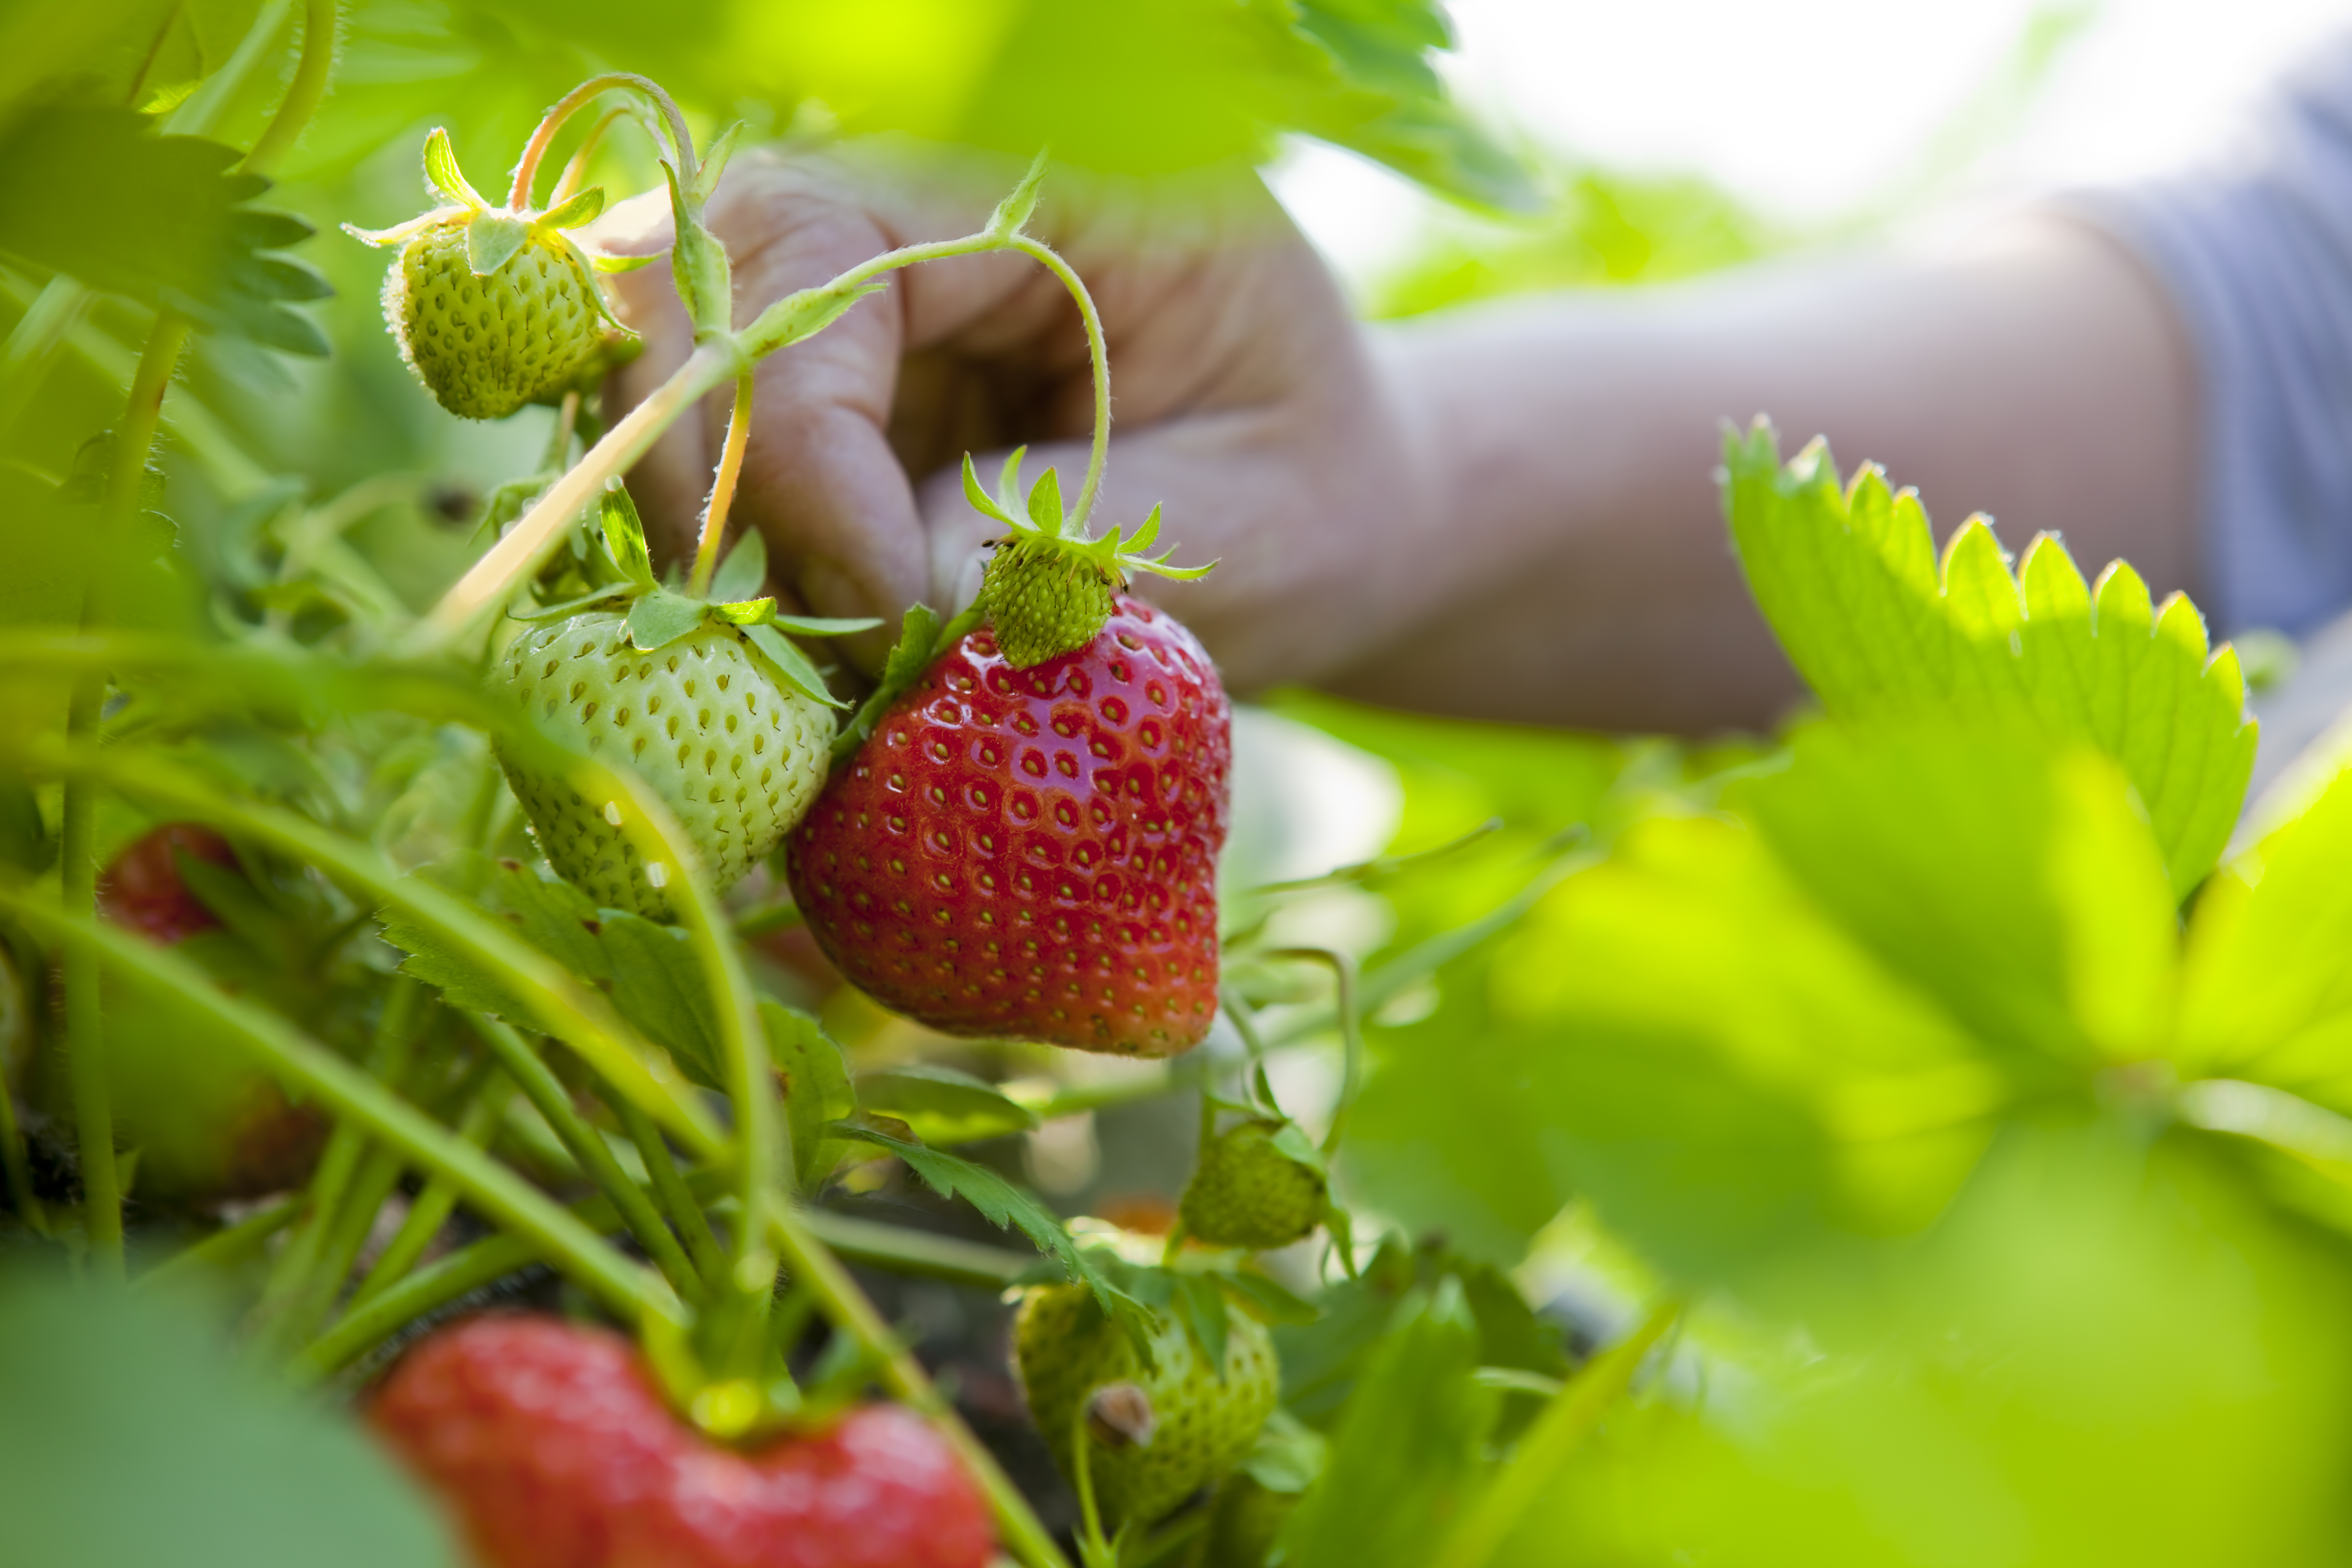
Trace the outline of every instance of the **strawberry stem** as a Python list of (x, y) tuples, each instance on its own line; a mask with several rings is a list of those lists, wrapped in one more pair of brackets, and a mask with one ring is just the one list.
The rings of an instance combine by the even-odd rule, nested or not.
[(660, 110), (682, 184), (690, 186), (697, 170), (694, 145), (681, 111), (667, 92), (649, 79), (634, 73), (615, 72), (597, 76), (573, 89), (547, 111), (532, 134), (515, 169), (507, 202), (509, 210), (520, 213), (528, 210), (539, 167), (564, 123), (581, 108), (609, 90), (625, 89), (642, 95)]
[(1083, 527), (1097, 497), (1107, 461), (1111, 419), (1109, 379), (1107, 342), (1097, 310), (1081, 279), (1054, 249), (1025, 235), (1016, 233), (1010, 240), (1011, 247), (1038, 261), (1063, 283), (1080, 312), (1087, 341), (1093, 383), (1094, 421), (1087, 468), (1081, 489), (1069, 515), (1070, 531), (1083, 538)]
[(1303, 947), (1269, 950), (1265, 955), (1269, 958), (1312, 961), (1328, 966), (1334, 973), (1336, 1013), (1343, 1044), (1343, 1075), (1339, 1094), (1321, 1148), (1326, 1156), (1335, 1153), (1361, 1081), (1363, 1053), (1357, 966), (1352, 956), (1333, 949)]
[(303, 16), (301, 47), (294, 75), (277, 110), (239, 166), (247, 173), (272, 174), (282, 158), (292, 149), (322, 101), (331, 72), (340, 7), (336, 0), (308, 0)]
[[(344, 1312), (353, 1312), (409, 1274), (454, 1210), (458, 1194), (455, 1185), (445, 1174), (434, 1174), (412, 1205), (397, 1233), (353, 1292)], [(514, 1090), (511, 1081), (492, 1065), (469, 1100), (457, 1129), (458, 1137), (477, 1149), (488, 1146)]]
[(748, 367), (737, 376), (735, 395), (721, 454), (699, 530), (698, 545), (688, 588), (688, 595), (699, 598), (708, 594), (718, 563), (749, 437), (754, 389), (754, 374)]
[(630, 115), (631, 111), (625, 108), (614, 108), (602, 116), (570, 157), (548, 199), (548, 208), (551, 210), (562, 205), (584, 185), (588, 167), (602, 142), (613, 125)]
[[(64, 1055), (74, 1112), (83, 1197), (85, 1236), (100, 1274), (119, 1279), (123, 1272), (122, 1194), (116, 1163), (97, 956), (74, 946), (62, 958), (67, 1021)], [(105, 625), (111, 609), (107, 591), (114, 564), (106, 547), (128, 535), (164, 398), (189, 331), (188, 318), (168, 308), (157, 317), (134, 373), (110, 457), (100, 521), (101, 544), (92, 578), (85, 586), (80, 622), (85, 633)], [(88, 785), (68, 782), (62, 798), (60, 868), (62, 909), (68, 916), (90, 921), (96, 914), (95, 801)], [(95, 733), (107, 684), (103, 670), (93, 667), (74, 682), (66, 731), (68, 744), (88, 741)]]

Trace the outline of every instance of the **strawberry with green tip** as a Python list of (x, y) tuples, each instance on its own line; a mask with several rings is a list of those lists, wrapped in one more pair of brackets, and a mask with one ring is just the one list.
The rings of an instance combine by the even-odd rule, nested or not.
[[(886, 1006), (950, 1035), (1026, 1039), (1108, 1053), (1164, 1057), (1198, 1044), (1215, 1017), (1219, 958), (1215, 867), (1230, 817), (1231, 708), (1205, 649), (1167, 613), (1118, 592), (1127, 567), (1197, 576), (1139, 554), (1157, 531), (1157, 512), (1133, 540), (1082, 541), (1066, 521), (1050, 471), (1029, 495), (1027, 523), (980, 493), (965, 465), (975, 503), (1015, 531), (992, 559), (979, 605), (989, 624), (937, 643), (929, 612), (911, 613), (881, 689), (870, 701), (871, 736), (835, 771), (824, 795), (790, 842), (788, 874), (811, 934), (845, 977)], [(1007, 495), (1018, 486), (1018, 452), (1005, 468)]]
[(1302, 1239), (1320, 1223), (1329, 1204), (1323, 1158), (1295, 1122), (1255, 1117), (1234, 1125), (1209, 1141), (1180, 1202), (1180, 1214), (1190, 1235), (1209, 1245), (1262, 1249), (1279, 1247)]
[(1078, 1441), (1082, 1441), (1093, 1491), (1108, 1521), (1149, 1523), (1167, 1515), (1204, 1486), (1233, 1470), (1250, 1452), (1279, 1394), (1279, 1370), (1267, 1328), (1243, 1310), (1226, 1310), (1222, 1357), (1213, 1358), (1192, 1329), (1171, 1312), (1152, 1314), (1148, 1366), (1128, 1333), (1106, 1314), (1086, 1285), (1070, 1283), (1033, 1289), (1023, 1299), (1013, 1326), (1016, 1366), (1031, 1415), (1060, 1468), (1075, 1479)]
[(383, 231), (345, 230), (372, 245), (400, 245), (383, 293), (385, 320), (410, 367), (444, 408), (465, 418), (499, 419), (533, 402), (552, 402), (600, 374), (608, 341), (628, 335), (610, 312), (593, 274), (598, 265), (564, 232), (592, 222), (603, 210), (603, 191), (593, 187), (542, 213), (492, 207), (470, 186), (459, 168), (446, 132), (436, 128), (428, 139), (425, 157), (427, 178), (446, 205), (405, 224)]
[[(782, 634), (831, 635), (875, 624), (777, 616), (772, 599), (747, 597), (765, 578), (764, 545), (748, 532), (715, 574), (709, 597), (693, 596), (656, 582), (635, 510), (616, 481), (604, 499), (601, 583), (586, 594), (525, 617), (539, 623), (510, 641), (492, 672), (492, 682), (547, 739), (604, 763), (630, 768), (653, 786), (690, 839), (704, 871), (722, 891), (767, 855), (803, 816), (823, 784), (837, 705), (812, 664)], [(507, 742), (499, 746), (500, 763), (551, 866), (598, 903), (664, 921), (671, 918), (673, 867), (646, 860), (627, 830), (622, 802), (590, 796), (555, 757)]]

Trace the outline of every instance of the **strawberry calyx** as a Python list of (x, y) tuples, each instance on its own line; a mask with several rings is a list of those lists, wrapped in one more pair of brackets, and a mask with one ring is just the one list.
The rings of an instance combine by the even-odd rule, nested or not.
[(1082, 518), (1066, 514), (1055, 471), (1049, 468), (1029, 490), (1024, 503), (1019, 497), (1024, 447), (1015, 449), (1005, 461), (995, 498), (982, 489), (968, 453), (961, 470), (966, 498), (976, 510), (1008, 527), (1009, 536), (995, 542), (976, 606), (993, 626), (997, 645), (1012, 666), (1025, 668), (1087, 646), (1110, 619), (1116, 595), (1127, 588), (1131, 574), (1145, 573), (1174, 580), (1198, 580), (1218, 563), (1184, 568), (1170, 564), (1173, 544), (1153, 556), (1145, 552), (1158, 538), (1161, 513), (1156, 505), (1142, 524), (1127, 536), (1117, 527), (1098, 538), (1085, 537)]
[(428, 136), (423, 158), (426, 180), (443, 204), (404, 223), (376, 231), (346, 223), (344, 232), (378, 248), (401, 245), (425, 230), (443, 226), (465, 229), (468, 268), (478, 278), (498, 274), (535, 241), (551, 248), (572, 268), (604, 321), (618, 333), (632, 340), (635, 335), (612, 313), (592, 274), (631, 270), (650, 262), (652, 256), (614, 256), (583, 248), (568, 232), (593, 222), (603, 212), (606, 198), (601, 185), (582, 190), (543, 212), (493, 206), (474, 189), (462, 172), (446, 131), (436, 127)]
[(625, 625), (632, 647), (652, 653), (688, 636), (708, 621), (733, 626), (784, 682), (814, 700), (838, 710), (848, 705), (834, 696), (815, 665), (782, 634), (827, 637), (866, 630), (880, 625), (877, 619), (801, 616), (780, 612), (772, 596), (757, 594), (768, 575), (764, 542), (757, 531), (746, 531), (717, 569), (708, 594), (698, 595), (656, 576), (639, 513), (618, 477), (608, 481), (601, 507), (600, 548), (575, 534), (572, 560), (561, 568), (554, 581), (575, 591), (560, 600), (510, 616), (530, 625), (563, 620), (594, 607), (614, 611), (626, 605)]

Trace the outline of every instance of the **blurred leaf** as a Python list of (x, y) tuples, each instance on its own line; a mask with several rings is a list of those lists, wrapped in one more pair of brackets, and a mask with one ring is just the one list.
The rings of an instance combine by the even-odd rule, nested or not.
[(119, 109), (53, 105), (24, 113), (0, 140), (0, 251), (151, 306), (180, 308), (210, 330), (231, 331), (283, 352), (320, 356), (329, 347), (316, 325), (281, 302), (319, 298), (320, 278), (309, 268), (278, 264), (260, 254), (307, 239), (312, 226), (290, 215), (252, 210), (243, 205), (268, 187), (258, 176), (230, 172), (239, 154), (233, 148), (194, 137), (156, 137), (145, 117)]
[(721, 1087), (723, 1059), (715, 1005), (701, 965), (682, 928), (663, 925), (622, 910), (598, 910), (598, 942), (611, 972), (610, 994), (615, 1009), (648, 1039), (670, 1050), (682, 1073), (708, 1089)]
[(2235, 822), (2250, 775), (2256, 735), (2233, 652), (2210, 653), (2201, 616), (2179, 595), (2152, 612), (2144, 583), (2121, 563), (2101, 575), (2095, 598), (2054, 536), (2037, 537), (2013, 576), (1985, 520), (1974, 517), (1951, 536), (1939, 566), (1927, 517), (1913, 491), (1891, 492), (1880, 470), (1866, 464), (1843, 491), (1825, 445), (1816, 440), (1783, 468), (1772, 431), (1761, 423), (1746, 437), (1726, 434), (1726, 500), (1732, 533), (1753, 594), (1790, 657), (1835, 718), (1871, 721), (1942, 716), (1976, 721), (2031, 720), (2059, 738), (2087, 740), (2120, 763), (2154, 821), (2176, 896), (2185, 896), (2211, 868)]
[(853, 1115), (857, 1106), (841, 1048), (812, 1015), (764, 999), (758, 1005), (772, 1062), (782, 1079), (799, 1190), (812, 1194), (837, 1163), (838, 1141), (828, 1132), (831, 1122)]
[[(2134, 1059), (2157, 1048), (2168, 1010), (2179, 932), (2158, 848), (2119, 768), (2087, 747), (2055, 758), (2036, 736), (1941, 728), (1863, 736), (1816, 724), (1798, 733), (1790, 767), (1735, 787), (1729, 801), (1755, 820), (1780, 863), (1813, 900), (1893, 973), (1935, 999), (1993, 1053), (2032, 1052), (2054, 1060)], [(2021, 1061), (2010, 1069), (2033, 1078), (2036, 1065)]]
[(1291, 1568), (1417, 1568), (1430, 1562), (1450, 1520), (1470, 1494), (1483, 1468), (1483, 1447), (1496, 1418), (1500, 1398), (1474, 1382), (1479, 1338), (1457, 1285), (1448, 1277), (1429, 1296), (1410, 1299), (1372, 1354), (1331, 1440), (1323, 1473), (1307, 1493), (1282, 1533), (1283, 1562)]
[(0, 861), (24, 874), (37, 875), (55, 860), (58, 849), (55, 839), (48, 834), (32, 789), (19, 778), (0, 777)]
[(206, 1329), (204, 1313), (184, 1300), (137, 1298), (17, 1264), (0, 1284), (0, 1494), (11, 1560), (47, 1568), (110, 1568), (169, 1563), (182, 1568), (308, 1568), (330, 1562), (355, 1568), (437, 1568), (457, 1561), (435, 1511), (355, 1426), (247, 1370)]
[(1035, 1115), (982, 1080), (950, 1068), (925, 1063), (911, 1063), (861, 1074), (856, 1082), (856, 1100), (862, 1107), (905, 1121), (923, 1142), (936, 1147), (969, 1142), (1029, 1131), (1038, 1125)]

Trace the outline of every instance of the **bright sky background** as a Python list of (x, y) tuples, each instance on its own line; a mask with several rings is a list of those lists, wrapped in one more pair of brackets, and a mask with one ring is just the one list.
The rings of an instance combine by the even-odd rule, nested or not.
[[(1902, 185), (1929, 153), (1935, 136), (1999, 73), (2038, 0), (1451, 0), (1460, 47), (1445, 68), (1459, 97), (1498, 125), (1610, 166), (1705, 174), (1768, 212), (1800, 221), (1834, 217)], [(2226, 128), (2232, 108), (2318, 35), (2352, 24), (2352, 0), (2090, 0), (2087, 21), (2013, 139), (1973, 171), (1964, 193), (1981, 197), (2060, 182), (2134, 177), (2177, 163)], [(1407, 250), (1433, 205), (1401, 181), (1346, 153), (1303, 143), (1272, 173), (1277, 193), (1347, 276), (1361, 279)]]

